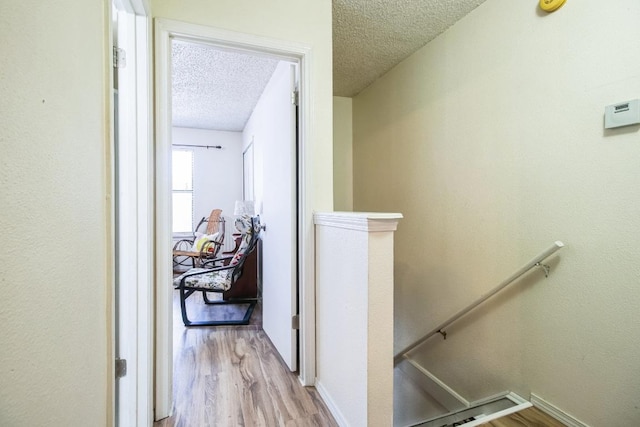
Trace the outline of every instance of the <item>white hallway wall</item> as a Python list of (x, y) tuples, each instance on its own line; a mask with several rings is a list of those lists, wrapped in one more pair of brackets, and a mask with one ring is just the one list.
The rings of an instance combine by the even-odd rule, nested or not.
[(0, 61), (0, 96), (2, 100), (0, 119), (0, 234), (0, 263), (5, 267), (0, 274), (0, 282), (3, 292), (0, 317), (0, 425), (13, 427), (46, 425), (85, 426), (104, 426), (109, 424), (111, 405), (111, 339), (109, 335), (111, 320), (112, 267), (109, 204), (109, 125), (110, 97), (107, 23), (109, 2), (76, 0), (49, 2), (28, 0), (19, 2), (0, 2), (0, 35), (3, 45)]
[[(4, 41), (0, 90), (5, 108), (0, 116), (0, 143), (5, 150), (0, 159), (0, 198), (2, 205), (0, 226), (3, 242), (0, 252), (2, 264), (16, 266), (0, 275), (3, 286), (12, 286), (0, 309), (0, 329), (4, 344), (0, 348), (0, 384), (11, 386), (0, 387), (0, 424), (13, 426), (56, 425), (109, 425), (111, 407), (109, 394), (113, 384), (110, 362), (112, 294), (110, 271), (112, 247), (107, 203), (109, 183), (108, 60), (108, 2), (87, 2), (83, 0), (40, 1), (0, 2), (0, 33)], [(312, 204), (314, 209), (331, 210), (331, 3), (293, 0), (261, 5), (248, 0), (211, 2), (200, 0), (188, 3), (172, 0), (152, 0), (153, 15), (306, 43), (314, 47), (314, 129), (311, 148), (317, 185)], [(57, 249), (39, 260), (35, 270), (31, 258), (17, 255), (33, 249), (33, 242)], [(73, 258), (75, 269), (65, 268)], [(77, 185), (78, 176), (82, 176), (82, 185)], [(66, 55), (59, 55), (62, 45)], [(91, 241), (91, 252), (85, 249)]]
[[(236, 132), (174, 127), (172, 134), (172, 144), (198, 145), (202, 148), (185, 148), (192, 150), (194, 154), (194, 227), (202, 217), (208, 217), (212, 209), (222, 209), (228, 226), (233, 227), (233, 216), (235, 201), (242, 199), (242, 132)], [(223, 149), (203, 148), (208, 146), (221, 145)]]
[(333, 119), (334, 119), (333, 135), (334, 141), (334, 209), (337, 211), (353, 211), (353, 129), (352, 106), (353, 102), (352, 98), (338, 97), (334, 97), (333, 103), (334, 111)]
[(489, 0), (394, 69), (354, 99), (354, 171), (356, 210), (401, 211), (405, 217), (396, 235), (395, 345), (400, 349), (487, 291), (553, 242), (562, 239), (567, 245), (550, 263), (553, 271), (547, 280), (539, 269), (494, 301), (450, 328), (446, 342), (436, 336), (421, 352), (422, 364), (469, 400), (510, 388), (528, 398), (532, 391), (590, 425), (638, 426), (640, 386), (640, 324), (638, 320), (640, 269), (640, 127), (603, 130), (604, 106), (640, 97), (640, 1), (619, 0), (603, 6), (596, 0), (570, 1), (550, 16), (537, 10), (537, 2)]

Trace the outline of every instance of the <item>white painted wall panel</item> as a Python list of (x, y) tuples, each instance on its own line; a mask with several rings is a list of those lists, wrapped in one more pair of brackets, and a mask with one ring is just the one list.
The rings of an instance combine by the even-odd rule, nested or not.
[(367, 416), (367, 347), (369, 338), (367, 332), (368, 312), (368, 285), (367, 281), (368, 263), (368, 237), (365, 231), (352, 231), (336, 228), (317, 226), (317, 291), (316, 295), (317, 313), (317, 360), (318, 370), (317, 381), (330, 397), (331, 402), (350, 426), (366, 426)]
[(391, 426), (393, 422), (393, 251), (394, 231), (402, 215), (352, 212), (316, 213), (317, 281), (316, 299), (317, 307), (317, 387), (340, 425), (356, 427), (382, 427)]
[(333, 145), (334, 151), (333, 155), (334, 173), (334, 210), (339, 211), (353, 211), (353, 159), (352, 98), (334, 97), (333, 105), (334, 109)]
[(0, 3), (0, 37), (3, 41), (0, 86), (1, 109), (0, 122), (0, 263), (3, 267), (0, 277), (3, 292), (0, 314), (0, 425), (17, 427), (43, 425), (107, 425), (110, 411), (110, 338), (112, 277), (110, 273), (112, 246), (109, 209), (109, 164), (106, 157), (109, 151), (109, 103), (108, 79), (110, 67), (107, 54), (107, 2), (88, 2), (80, 0), (63, 0), (55, 2), (28, 1)]
[(401, 210), (406, 218), (396, 237), (396, 349), (406, 346), (493, 287), (557, 239), (568, 246), (549, 261), (553, 271), (547, 280), (539, 269), (528, 274), (519, 284), (450, 328), (446, 342), (435, 336), (419, 354), (425, 367), (470, 401), (511, 388), (526, 398), (532, 391), (590, 425), (635, 425), (638, 421), (640, 329), (636, 321), (640, 297), (638, 290), (640, 247), (640, 187), (639, 182), (640, 148), (638, 127), (603, 130), (603, 112), (606, 105), (639, 97), (640, 2), (624, 0), (602, 4), (595, 0), (569, 2), (551, 15), (536, 10), (536, 3), (488, 0), (436, 39), (396, 67), (354, 99), (354, 172), (356, 210)]

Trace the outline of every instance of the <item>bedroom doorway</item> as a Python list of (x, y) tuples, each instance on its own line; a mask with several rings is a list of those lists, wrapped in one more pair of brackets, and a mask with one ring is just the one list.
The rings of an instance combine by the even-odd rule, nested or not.
[[(276, 101), (261, 108), (268, 112), (280, 111), (279, 117), (287, 117), (288, 124), (262, 119), (247, 123), (246, 147), (253, 162), (252, 175), (265, 177), (272, 185), (261, 185), (257, 179), (252, 190), (266, 228), (263, 235), (264, 253), (287, 255), (287, 262), (283, 264), (282, 258), (267, 261), (272, 269), (288, 274), (291, 285), (285, 296), (279, 295), (275, 307), (264, 301), (264, 319), (277, 315), (278, 319), (274, 332), (267, 332), (292, 371), (298, 369), (297, 332), (292, 326), (292, 316), (313, 318), (311, 310), (298, 309), (298, 293), (304, 305), (313, 304), (309, 281), (299, 280), (302, 285), (298, 292), (298, 277), (305, 276), (313, 262), (308, 250), (311, 242), (299, 231), (303, 223), (313, 223), (304, 203), (309, 174), (301, 160), (305, 157), (306, 126), (308, 113), (303, 106), (300, 110), (300, 148), (296, 149), (298, 133), (297, 121), (298, 107), (291, 102), (295, 84), (299, 84), (301, 92), (300, 100), (304, 99), (309, 84), (305, 80), (307, 51), (297, 46), (284, 47), (273, 41), (252, 36), (251, 50), (245, 40), (239, 47), (237, 39), (247, 36), (194, 25), (157, 19), (156, 26), (157, 137), (156, 152), (156, 226), (157, 242), (156, 249), (157, 263), (156, 278), (157, 324), (156, 345), (156, 418), (167, 416), (171, 405), (172, 298), (171, 293), (171, 253), (170, 217), (171, 207), (169, 180), (172, 133), (171, 88), (171, 46), (174, 41), (204, 44), (226, 51), (250, 52), (263, 57), (278, 59), (278, 66), (269, 82), (272, 93), (286, 93), (286, 99), (279, 95), (274, 97)], [(315, 356), (315, 349), (309, 346), (315, 325), (303, 321), (300, 333), (301, 350), (299, 372), (303, 384), (311, 385), (315, 376), (314, 363), (309, 363)], [(280, 241), (287, 249), (269, 249), (269, 241)], [(269, 277), (263, 277), (264, 295), (271, 295), (268, 285)], [(278, 341), (288, 342), (292, 345), (284, 350)], [(269, 187), (276, 190), (276, 199), (272, 199)], [(245, 166), (249, 163), (244, 149)], [(270, 327), (265, 324), (265, 332)]]

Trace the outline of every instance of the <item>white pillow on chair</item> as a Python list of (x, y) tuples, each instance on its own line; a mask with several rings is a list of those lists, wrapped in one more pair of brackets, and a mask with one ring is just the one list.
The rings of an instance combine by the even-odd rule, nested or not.
[(196, 238), (194, 239), (194, 243), (191, 250), (193, 252), (201, 252), (202, 248), (209, 242), (213, 241), (218, 243), (219, 233), (217, 232), (210, 235), (198, 233), (196, 233)]

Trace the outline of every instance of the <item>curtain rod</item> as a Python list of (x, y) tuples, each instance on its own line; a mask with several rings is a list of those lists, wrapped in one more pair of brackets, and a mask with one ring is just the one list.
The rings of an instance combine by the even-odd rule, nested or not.
[(200, 145), (180, 144), (172, 144), (172, 146), (177, 147), (188, 147), (205, 148), (210, 149), (208, 148), (221, 149), (223, 148), (221, 145), (209, 146), (208, 145), (204, 146)]

